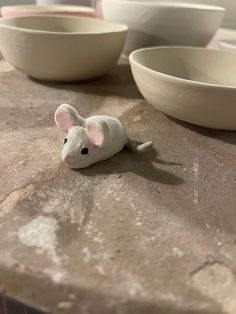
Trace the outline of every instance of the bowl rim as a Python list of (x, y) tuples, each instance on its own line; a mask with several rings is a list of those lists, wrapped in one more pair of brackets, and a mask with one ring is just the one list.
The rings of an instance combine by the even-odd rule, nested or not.
[(139, 67), (146, 71), (147, 71), (155, 75), (157, 75), (166, 79), (171, 80), (179, 84), (196, 86), (213, 88), (221, 89), (234, 90), (236, 91), (236, 86), (207, 83), (181, 78), (168, 74), (163, 73), (158, 71), (156, 71), (138, 62), (134, 59), (135, 54), (139, 53), (140, 52), (151, 50), (172, 49), (193, 50), (210, 51), (225, 54), (235, 54), (235, 58), (236, 56), (235, 52), (231, 51), (225, 51), (218, 49), (208, 49), (199, 47), (177, 46), (161, 46), (159, 47), (142, 48), (134, 51), (129, 55), (129, 58), (130, 64), (134, 64)]
[(14, 11), (25, 12), (29, 11), (44, 12), (52, 12), (65, 13), (63, 12), (69, 13), (90, 12), (94, 12), (94, 8), (80, 5), (37, 5), (32, 4), (30, 5), (21, 5), (3, 6), (1, 7), (1, 11), (9, 10)]
[(231, 49), (236, 51), (236, 39), (234, 40), (221, 40), (219, 44), (221, 48), (226, 48)]
[(148, 0), (144, 1), (140, 0), (105, 0), (104, 2), (122, 3), (129, 4), (133, 4), (141, 6), (161, 7), (166, 8), (175, 9), (175, 10), (179, 9), (183, 10), (184, 9), (189, 10), (191, 9), (203, 11), (219, 11), (224, 12), (227, 10), (222, 6), (193, 3), (189, 3), (185, 1), (178, 3), (169, 0), (165, 2), (163, 1), (157, 2)]
[[(52, 35), (63, 35), (68, 36), (83, 35), (87, 36), (96, 35), (108, 34), (119, 33), (125, 33), (128, 31), (128, 27), (124, 24), (112, 22), (100, 19), (97, 19), (93, 17), (74, 16), (56, 15), (37, 15), (33, 16), (25, 16), (5, 17), (1, 17), (0, 20), (0, 28), (4, 28), (21, 31), (22, 32), (31, 34)], [(85, 20), (90, 21), (93, 23), (100, 23), (110, 25), (117, 26), (117, 29), (111, 30), (100, 31), (94, 32), (95, 31), (85, 32), (80, 31), (78, 32), (63, 32), (40, 30), (34, 29), (15, 26), (7, 24), (1, 24), (1, 21), (5, 21), (25, 19), (57, 19), (59, 20), (63, 18), (64, 19), (73, 20), (71, 19), (78, 20)]]

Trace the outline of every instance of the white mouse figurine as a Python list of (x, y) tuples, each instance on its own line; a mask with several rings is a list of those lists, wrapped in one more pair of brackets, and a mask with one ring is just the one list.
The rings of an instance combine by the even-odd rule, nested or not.
[(62, 104), (57, 109), (54, 116), (55, 122), (59, 130), (68, 133), (64, 141), (64, 146), (62, 152), (62, 159), (66, 165), (73, 169), (84, 168), (103, 160), (107, 159), (122, 150), (126, 146), (133, 151), (142, 152), (152, 146), (152, 142), (148, 142), (138, 145), (128, 137), (120, 121), (109, 116), (93, 116), (86, 119), (83, 119), (73, 107), (67, 104)]

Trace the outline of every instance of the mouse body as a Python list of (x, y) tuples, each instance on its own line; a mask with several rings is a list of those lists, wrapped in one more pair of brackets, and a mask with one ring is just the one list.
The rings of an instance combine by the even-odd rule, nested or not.
[(119, 120), (109, 116), (92, 116), (84, 120), (73, 107), (67, 104), (61, 104), (55, 112), (54, 119), (56, 124), (59, 129), (67, 134), (64, 143), (62, 154), (62, 159), (65, 164), (71, 168), (76, 169), (84, 168), (98, 162), (109, 158), (121, 151), (126, 146), (133, 151), (140, 152), (147, 150), (148, 148), (152, 146), (152, 142), (148, 142), (138, 145), (128, 137), (123, 126)]

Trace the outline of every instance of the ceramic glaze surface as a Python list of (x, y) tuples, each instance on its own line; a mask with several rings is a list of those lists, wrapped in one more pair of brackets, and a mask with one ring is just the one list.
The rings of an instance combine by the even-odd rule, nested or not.
[(126, 37), (127, 27), (123, 25), (107, 22), (93, 18), (71, 17), (55, 17), (50, 16), (46, 17), (41, 17), (28, 17), (6, 18), (1, 19), (0, 24), (0, 36), (1, 50), (3, 55), (8, 62), (16, 68), (33, 77), (44, 80), (67, 81), (76, 81), (89, 79), (101, 76), (107, 72), (117, 61), (121, 53)]
[(175, 118), (194, 124), (205, 127), (227, 130), (236, 130), (236, 74), (235, 70), (236, 66), (236, 59), (234, 53), (212, 50), (208, 50), (201, 48), (162, 47), (158, 48), (143, 49), (133, 52), (130, 56), (130, 61), (134, 78), (138, 87), (145, 98), (150, 103), (157, 109)]
[(206, 46), (209, 42), (221, 24), (226, 9), (220, 7), (192, 4), (176, 3), (149, 1), (104, 0), (102, 3), (104, 19), (112, 21), (121, 22), (125, 24), (129, 27), (128, 38), (125, 48), (126, 54), (138, 48), (161, 45)]
[(61, 5), (46, 6), (28, 5), (22, 5), (18, 6), (5, 6), (1, 8), (1, 13), (2, 17), (10, 17), (25, 16), (46, 15), (62, 15), (77, 16), (81, 16), (94, 17), (95, 13), (94, 9), (83, 6)]

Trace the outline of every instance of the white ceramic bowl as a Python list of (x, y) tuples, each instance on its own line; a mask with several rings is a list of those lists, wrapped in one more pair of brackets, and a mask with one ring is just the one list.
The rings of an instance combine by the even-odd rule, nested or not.
[(11, 65), (32, 77), (44, 80), (67, 81), (76, 81), (94, 78), (105, 74), (117, 61), (122, 51), (126, 38), (127, 26), (108, 22), (93, 18), (56, 16), (35, 16), (33, 17), (27, 17), (5, 18), (0, 19), (0, 48), (4, 57)]
[(226, 130), (236, 130), (236, 58), (234, 53), (217, 50), (211, 50), (202, 48), (172, 47), (163, 47), (159, 48), (150, 48), (137, 50), (130, 55), (130, 61), (133, 75), (139, 89), (148, 102), (161, 111), (172, 117), (194, 124), (205, 127)]
[(161, 45), (206, 46), (214, 35), (221, 24), (225, 11), (222, 7), (183, 3), (159, 2), (152, 0), (142, 1), (144, 0), (103, 0), (102, 4), (104, 19), (111, 21), (120, 22), (126, 24), (129, 28), (127, 41), (124, 52), (128, 53), (139, 48)]
[[(165, 4), (168, 1), (168, 2), (177, 3), (181, 3), (185, 2), (191, 4), (196, 4), (211, 5), (223, 7), (226, 9), (225, 15), (222, 23), (222, 27), (230, 28), (235, 29), (236, 27), (236, 2), (235, 0), (165, 0)], [(163, 2), (163, 0), (152, 0), (150, 1), (155, 1), (156, 3)], [(142, 1), (146, 2), (149, 0), (143, 0)], [(136, 0), (131, 0), (134, 1), (138, 1)]]
[(84, 6), (62, 5), (50, 5), (46, 6), (30, 5), (20, 5), (16, 6), (3, 6), (1, 9), (1, 16), (4, 17), (30, 16), (45, 15), (56, 15), (77, 16), (94, 17), (96, 16), (95, 11), (94, 9)]

